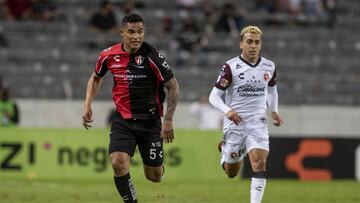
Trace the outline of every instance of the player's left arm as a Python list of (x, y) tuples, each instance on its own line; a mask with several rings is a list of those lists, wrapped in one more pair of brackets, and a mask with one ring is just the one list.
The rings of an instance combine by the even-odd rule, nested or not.
[(278, 111), (278, 96), (277, 89), (276, 85), (272, 86), (268, 86), (268, 91), (267, 102), (268, 106), (271, 111), (271, 116), (273, 120), (275, 120), (274, 126), (279, 126), (283, 124), (284, 124), (284, 122)]
[(267, 105), (271, 111), (271, 116), (274, 121), (275, 119), (275, 123), (272, 123), (276, 126), (280, 126), (285, 123), (279, 113), (278, 108), (278, 95), (276, 83), (276, 79), (277, 75), (276, 72), (276, 68), (271, 79), (268, 84), (268, 94), (266, 100), (267, 98)]
[(165, 143), (171, 143), (174, 139), (173, 122), (173, 118), (176, 108), (178, 102), (179, 92), (180, 92), (179, 87), (177, 80), (174, 77), (163, 84), (168, 91), (167, 96), (167, 106), (166, 110), (162, 127), (161, 136), (165, 141)]

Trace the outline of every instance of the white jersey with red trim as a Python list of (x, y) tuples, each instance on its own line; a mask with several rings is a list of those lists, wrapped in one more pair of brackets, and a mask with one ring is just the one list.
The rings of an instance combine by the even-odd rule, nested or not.
[[(245, 121), (249, 120), (254, 117), (261, 116), (265, 116), (266, 112), (266, 106), (267, 90), (268, 86), (274, 86), (276, 83), (276, 71), (274, 62), (271, 61), (263, 57), (260, 57), (256, 64), (251, 64), (246, 61), (240, 56), (227, 61), (223, 66), (216, 82), (215, 87), (225, 91), (225, 104), (229, 107), (237, 112), (242, 118)], [(224, 122), (224, 128), (232, 123), (234, 123), (225, 117)]]

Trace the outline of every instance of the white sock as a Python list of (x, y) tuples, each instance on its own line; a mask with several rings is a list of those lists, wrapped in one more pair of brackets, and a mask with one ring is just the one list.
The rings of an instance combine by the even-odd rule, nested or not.
[(266, 179), (264, 178), (254, 178), (254, 176), (251, 180), (251, 187), (250, 191), (251, 195), (251, 203), (261, 203), (262, 199), (265, 189), (266, 183)]

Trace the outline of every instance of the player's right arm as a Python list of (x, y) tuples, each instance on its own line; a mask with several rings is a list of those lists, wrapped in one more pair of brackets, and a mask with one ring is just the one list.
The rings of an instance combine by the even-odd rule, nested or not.
[(239, 116), (237, 112), (233, 110), (225, 104), (222, 98), (224, 91), (219, 89), (216, 87), (214, 87), (210, 94), (209, 98), (209, 102), (216, 108), (218, 109), (225, 114), (228, 119), (232, 121), (237, 125), (242, 121), (241, 117)]
[(237, 112), (233, 110), (225, 104), (222, 98), (222, 96), (226, 90), (232, 82), (232, 73), (230, 67), (227, 63), (225, 63), (222, 68), (214, 87), (209, 97), (209, 101), (214, 107), (218, 109), (225, 114), (227, 118), (234, 122), (237, 126), (242, 120), (240, 116), (239, 116)]
[(92, 110), (91, 105), (93, 100), (97, 94), (100, 88), (102, 78), (100, 77), (94, 72), (90, 77), (88, 81), (87, 86), (86, 95), (84, 105), (84, 110), (82, 118), (83, 120), (83, 126), (87, 129), (93, 126), (89, 124), (93, 121), (92, 116)]
[(86, 94), (84, 104), (84, 110), (82, 118), (83, 120), (83, 126), (87, 129), (93, 126), (89, 124), (93, 121), (92, 116), (92, 110), (91, 105), (93, 100), (97, 94), (100, 88), (102, 77), (106, 74), (108, 70), (107, 65), (108, 51), (110, 51), (111, 47), (102, 52), (99, 57), (96, 64), (95, 70), (90, 77), (88, 81), (87, 86)]

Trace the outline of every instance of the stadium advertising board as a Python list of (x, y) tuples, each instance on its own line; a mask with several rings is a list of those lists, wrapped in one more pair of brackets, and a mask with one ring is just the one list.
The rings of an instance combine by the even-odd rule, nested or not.
[[(107, 147), (108, 141), (108, 130), (100, 129), (92, 129), (87, 131), (82, 129), (18, 129), (0, 129), (0, 177), (38, 179), (111, 179), (112, 175), (111, 164), (108, 157)], [(354, 179), (360, 180), (360, 139), (324, 138), (274, 138), (270, 139), (270, 154), (267, 169), (268, 177), (273, 178), (288, 178), (304, 180), (311, 180)], [(176, 133), (175, 143), (166, 144), (164, 148), (166, 172), (166, 179), (190, 179), (223, 179), (225, 175), (219, 164), (219, 153), (216, 146), (221, 138), (221, 132), (212, 131), (180, 130)], [(132, 161), (132, 176), (135, 178), (144, 176), (140, 155), (137, 151)], [(248, 159), (242, 172), (245, 177), (251, 175)]]
[[(112, 170), (110, 161), (108, 157), (108, 130), (92, 129), (88, 131), (82, 129), (74, 130), (57, 130), (53, 129), (49, 130), (29, 129), (8, 129), (0, 132), (0, 177), (39, 179), (83, 179), (90, 178), (107, 179), (112, 177)], [(164, 150), (164, 161), (166, 168), (166, 179), (206, 179), (223, 178), (223, 173), (220, 168), (219, 159), (219, 154), (215, 147), (219, 138), (219, 134), (212, 136), (205, 132), (195, 134), (189, 133), (179, 133), (174, 143), (165, 145)], [(132, 177), (144, 177), (141, 158), (137, 151), (132, 161)]]
[[(270, 178), (297, 178), (301, 180), (313, 180), (328, 181), (334, 179), (356, 179), (360, 182), (360, 139), (328, 138), (308, 138), (304, 139), (298, 138), (270, 138), (270, 154), (267, 166), (267, 173)], [(250, 165), (247, 159), (244, 169), (244, 176), (250, 176)]]

